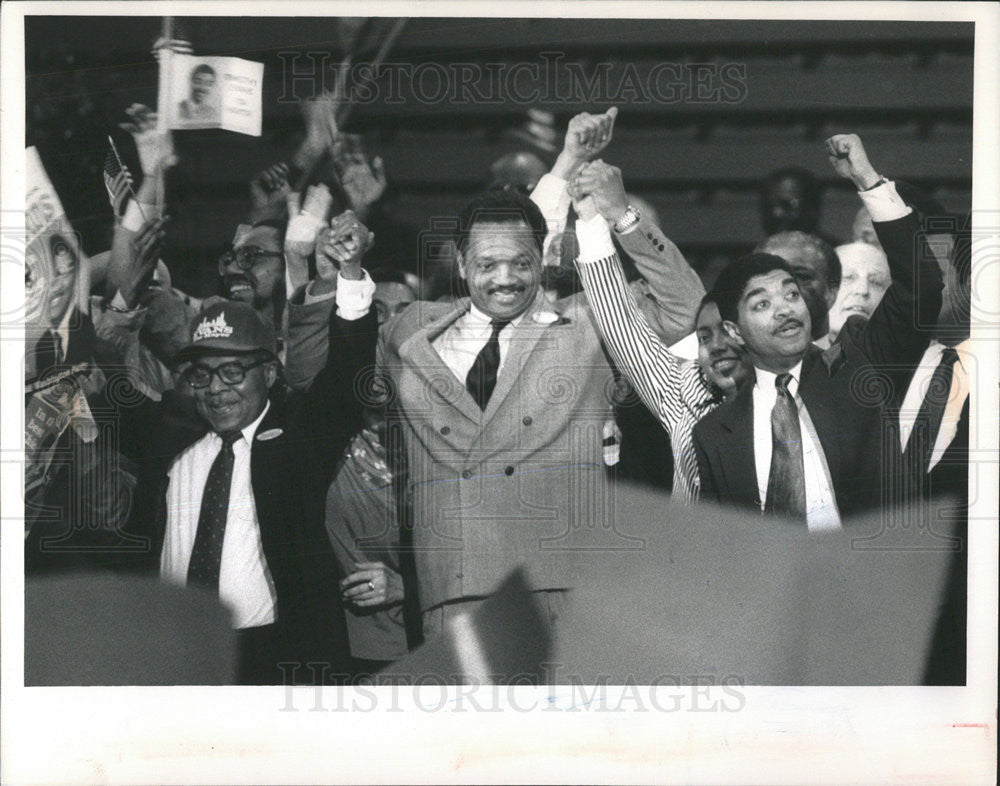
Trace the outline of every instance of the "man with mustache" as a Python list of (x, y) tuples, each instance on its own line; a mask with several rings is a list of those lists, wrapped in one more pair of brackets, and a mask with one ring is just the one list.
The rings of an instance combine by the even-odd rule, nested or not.
[[(590, 549), (635, 545), (626, 534), (605, 527), (605, 506), (610, 504), (603, 458), (604, 425), (610, 418), (614, 376), (587, 304), (579, 294), (549, 305), (540, 286), (546, 221), (535, 202), (513, 190), (488, 192), (465, 207), (458, 221), (457, 254), (459, 273), (468, 286), (469, 296), (454, 303), (414, 303), (385, 327), (379, 363), (391, 385), (395, 413), (390, 417), (404, 432), (408, 475), (406, 490), (424, 635), (435, 636), (452, 619), (477, 607), (518, 565), (525, 568), (542, 610), (554, 621), (578, 572), (578, 561)], [(562, 193), (581, 166), (610, 140), (613, 113), (574, 118), (563, 153), (536, 190), (555, 188)], [(660, 320), (690, 329), (697, 301), (689, 298), (683, 304), (656, 302)], [(694, 277), (689, 268), (673, 269), (679, 254), (663, 261), (663, 278), (682, 282)]]
[(874, 368), (906, 368), (916, 365), (929, 339), (919, 326), (930, 322), (940, 307), (942, 282), (932, 255), (915, 253), (915, 242), (922, 242), (916, 216), (896, 193), (894, 185), (875, 172), (857, 135), (836, 135), (825, 142), (834, 171), (853, 182), (872, 217), (889, 262), (893, 282), (869, 321), (852, 316), (842, 328), (839, 342), (825, 353), (812, 345), (810, 313), (790, 265), (780, 257), (755, 252), (724, 269), (716, 284), (721, 315), (731, 336), (746, 348), (755, 369), (756, 383), (739, 390), (734, 398), (696, 424), (693, 434), (704, 498), (799, 521), (812, 529), (838, 528), (843, 518), (880, 504), (884, 451), (893, 447), (883, 431), (882, 398), (865, 391), (859, 381)]
[[(756, 246), (753, 251), (779, 256), (789, 264), (809, 311), (812, 326), (811, 335), (814, 340), (822, 342), (829, 331), (829, 312), (835, 302), (840, 285), (842, 272), (838, 257), (832, 246), (818, 236), (794, 230), (781, 232), (770, 236)], [(821, 349), (827, 347), (820, 343)]]

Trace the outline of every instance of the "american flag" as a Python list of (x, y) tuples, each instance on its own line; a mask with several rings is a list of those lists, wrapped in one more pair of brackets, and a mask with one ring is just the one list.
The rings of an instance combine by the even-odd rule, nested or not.
[(103, 179), (108, 194), (112, 209), (116, 208), (115, 201), (114, 180), (123, 171), (128, 181), (128, 188), (132, 198), (137, 200), (132, 184), (132, 177), (127, 167), (122, 161), (113, 139), (109, 135), (108, 140), (109, 146), (103, 163)]

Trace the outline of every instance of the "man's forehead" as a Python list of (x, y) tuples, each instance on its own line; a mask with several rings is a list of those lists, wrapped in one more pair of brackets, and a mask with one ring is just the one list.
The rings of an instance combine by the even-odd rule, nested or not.
[(779, 269), (775, 269), (765, 274), (757, 275), (750, 278), (744, 288), (744, 297), (746, 297), (755, 290), (760, 289), (766, 289), (770, 290), (782, 288), (790, 284), (795, 285), (796, 283), (794, 278), (789, 272)]
[(721, 316), (718, 307), (716, 303), (710, 302), (704, 305), (699, 312), (697, 317), (696, 324), (696, 329), (711, 329), (721, 326), (722, 322)]
[(488, 221), (479, 221), (474, 224), (470, 232), (470, 241), (487, 242), (494, 240), (506, 240), (515, 239), (522, 242), (533, 242), (533, 234), (531, 228), (522, 221), (512, 222)]

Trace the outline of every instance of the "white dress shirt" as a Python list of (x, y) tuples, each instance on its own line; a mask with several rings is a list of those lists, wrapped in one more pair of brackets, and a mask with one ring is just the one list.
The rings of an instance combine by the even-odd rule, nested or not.
[[(276, 594), (273, 580), (264, 555), (251, 482), (251, 447), (257, 428), (269, 409), (269, 401), (258, 418), (242, 430), (242, 435), (233, 445), (234, 461), (219, 580), (219, 599), (232, 609), (234, 628), (246, 628), (267, 625), (276, 621)], [(170, 469), (167, 496), (167, 523), (160, 565), (161, 578), (182, 585), (186, 584), (188, 567), (197, 531), (203, 493), (211, 467), (224, 444), (218, 434), (210, 432), (177, 456)]]
[[(797, 394), (802, 365), (801, 361), (788, 372), (792, 377), (788, 387), (789, 391), (795, 398), (799, 412), (804, 467), (806, 514), (808, 530), (839, 529), (841, 522), (826, 460), (813, 424), (804, 403)], [(754, 453), (760, 503), (762, 512), (765, 506), (772, 454), (772, 439), (771, 416), (777, 397), (774, 373), (756, 367), (756, 380), (753, 390), (753, 415)]]
[[(969, 371), (971, 367), (970, 338), (953, 347), (957, 350), (958, 358), (953, 367), (954, 371), (949, 395), (938, 434), (929, 460), (928, 473), (938, 463), (956, 435), (962, 410), (969, 393)], [(933, 374), (941, 360), (945, 346), (934, 338), (925, 352), (907, 390), (899, 413), (901, 449), (905, 451), (914, 423), (922, 405)]]
[[(492, 333), (491, 318), (470, 303), (470, 310), (451, 325), (432, 341), (432, 345), (448, 368), (454, 373), (463, 386), (479, 352), (486, 346)], [(498, 337), (500, 360), (497, 375), (502, 372), (514, 330), (524, 317), (523, 313), (502, 329)]]
[(549, 173), (542, 176), (529, 198), (538, 206), (546, 222), (547, 232), (543, 245), (543, 265), (560, 265), (559, 248), (552, 249), (553, 245), (561, 236), (565, 232), (571, 200), (567, 188), (567, 181)]

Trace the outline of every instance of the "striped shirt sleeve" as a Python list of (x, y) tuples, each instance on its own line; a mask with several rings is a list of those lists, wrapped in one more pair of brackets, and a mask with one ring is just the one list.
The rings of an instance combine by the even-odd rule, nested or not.
[(683, 373), (685, 364), (671, 353), (649, 326), (630, 293), (616, 251), (595, 260), (586, 252), (604, 249), (588, 242), (587, 232), (578, 230), (581, 251), (577, 264), (591, 308), (608, 349), (619, 368), (626, 376), (649, 408), (656, 413), (669, 431), (673, 430), (684, 414), (682, 383), (698, 385), (697, 374)]

